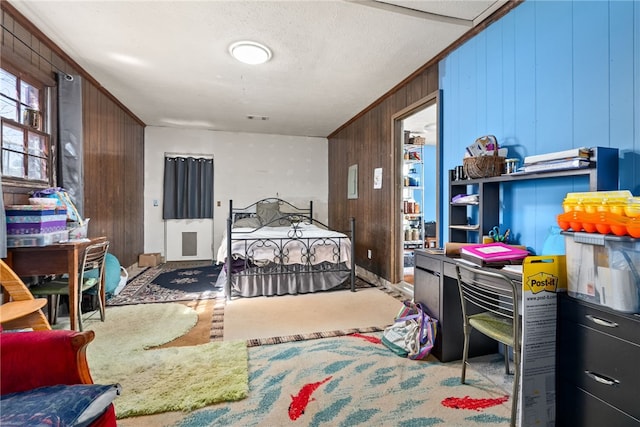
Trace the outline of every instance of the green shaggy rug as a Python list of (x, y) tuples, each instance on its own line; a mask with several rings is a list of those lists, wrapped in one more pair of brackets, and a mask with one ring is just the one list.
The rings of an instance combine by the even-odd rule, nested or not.
[(114, 401), (117, 417), (121, 418), (172, 411), (189, 411), (219, 402), (243, 399), (248, 395), (248, 356), (246, 343), (242, 341), (217, 342), (194, 346), (156, 349), (152, 348), (169, 342), (185, 333), (196, 324), (198, 315), (194, 310), (184, 305), (173, 303), (107, 307), (105, 322), (91, 322), (87, 328), (95, 331), (96, 339), (88, 346), (87, 356), (94, 383), (121, 383), (123, 393)]

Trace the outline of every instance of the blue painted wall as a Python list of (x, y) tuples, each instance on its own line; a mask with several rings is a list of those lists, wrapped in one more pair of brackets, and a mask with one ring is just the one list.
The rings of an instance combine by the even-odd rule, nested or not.
[(423, 149), (424, 167), (427, 172), (425, 176), (431, 175), (434, 179), (425, 179), (423, 184), (424, 192), (423, 216), (425, 221), (435, 221), (437, 217), (436, 214), (436, 208), (435, 203), (427, 203), (427, 201), (436, 201), (437, 193), (435, 175), (432, 171), (436, 170), (435, 162), (436, 162), (436, 145), (426, 145)]
[[(462, 163), (465, 147), (481, 135), (494, 134), (501, 145), (509, 149), (508, 157), (518, 158), (584, 146), (616, 147), (620, 150), (620, 189), (627, 189), (640, 196), (640, 1), (552, 1), (528, 0), (452, 53), (440, 63), (441, 106), (443, 110), (442, 145), (442, 183), (448, 183), (448, 170)], [(501, 226), (512, 230), (519, 242), (539, 253), (550, 227), (556, 225), (555, 216), (563, 211), (561, 204), (567, 192), (588, 191), (588, 182), (584, 177), (527, 181), (503, 186)], [(443, 241), (448, 241), (448, 186), (443, 193)]]

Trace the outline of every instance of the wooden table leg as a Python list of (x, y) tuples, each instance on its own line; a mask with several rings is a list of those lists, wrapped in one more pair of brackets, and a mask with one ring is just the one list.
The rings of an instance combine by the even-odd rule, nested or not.
[(68, 278), (69, 294), (69, 307), (70, 329), (73, 330), (77, 330), (77, 326), (78, 306), (80, 302), (78, 299), (78, 273), (79, 269), (78, 254), (77, 246), (73, 250), (68, 252), (68, 272), (69, 280)]

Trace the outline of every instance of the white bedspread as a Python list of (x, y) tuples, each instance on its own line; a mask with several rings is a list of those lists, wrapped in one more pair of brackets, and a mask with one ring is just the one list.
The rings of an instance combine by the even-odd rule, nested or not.
[[(249, 250), (253, 261), (258, 264), (269, 262), (280, 262), (274, 259), (274, 253), (277, 253), (277, 247), (284, 247), (287, 252), (285, 264), (307, 264), (307, 248), (311, 249), (310, 263), (314, 265), (324, 262), (345, 262), (350, 268), (351, 241), (345, 234), (320, 228), (310, 224), (299, 224), (295, 239), (290, 237), (294, 227), (263, 227), (256, 230), (252, 228), (234, 228), (232, 234), (232, 252), (234, 259), (246, 257), (245, 250), (251, 245)], [(227, 240), (225, 234), (217, 253), (217, 262), (224, 263), (227, 255)], [(262, 239), (270, 239), (276, 243), (267, 242), (263, 244)], [(340, 253), (339, 261), (337, 258), (338, 245)]]

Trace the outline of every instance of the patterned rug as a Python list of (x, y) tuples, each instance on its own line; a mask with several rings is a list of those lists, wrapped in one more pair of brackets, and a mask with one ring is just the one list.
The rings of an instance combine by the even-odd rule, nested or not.
[[(243, 400), (210, 406), (186, 415), (173, 426), (181, 427), (228, 426), (410, 426), (509, 426), (511, 400), (507, 391), (484, 376), (484, 366), (475, 369), (473, 365), (467, 370), (467, 384), (460, 384), (461, 362), (441, 363), (431, 356), (426, 361), (415, 361), (397, 356), (380, 343), (380, 333), (373, 333), (249, 348), (249, 396)], [(491, 364), (503, 367), (501, 358), (494, 356)]]
[(167, 263), (146, 269), (137, 276), (130, 280), (119, 294), (108, 299), (107, 306), (168, 302), (189, 301), (207, 299), (215, 299), (223, 296), (223, 289), (215, 286), (217, 278), (223, 265), (213, 265), (209, 262), (205, 264), (201, 263), (196, 263), (187, 266), (183, 263)]

